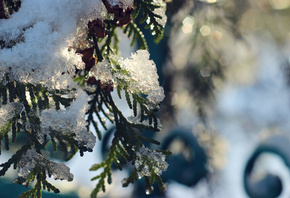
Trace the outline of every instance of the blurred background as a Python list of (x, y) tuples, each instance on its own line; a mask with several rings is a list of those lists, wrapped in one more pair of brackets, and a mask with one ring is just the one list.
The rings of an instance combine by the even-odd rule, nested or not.
[[(107, 192), (99, 197), (121, 197), (211, 198), (290, 198), (290, 56), (290, 0), (166, 0), (168, 21), (165, 28), (164, 39), (156, 46), (150, 33), (140, 25), (148, 42), (151, 57), (156, 63), (160, 77), (160, 83), (164, 88), (166, 96), (161, 106), (159, 116), (163, 125), (162, 131), (158, 133), (145, 132), (162, 142), (161, 149), (169, 149), (174, 153), (168, 158), (169, 168), (162, 176), (167, 185), (166, 194), (160, 194), (157, 187), (152, 191), (145, 192), (145, 186), (142, 180), (123, 189), (120, 181), (129, 174), (130, 167), (121, 172), (116, 170), (113, 175), (113, 184), (107, 187)], [(43, 194), (43, 197), (89, 197), (91, 191), (96, 183), (89, 180), (97, 173), (88, 171), (92, 164), (103, 161), (110, 138), (110, 132), (104, 132), (105, 138), (103, 143), (97, 144), (94, 153), (85, 153), (84, 157), (76, 156), (67, 163), (75, 177), (73, 182), (55, 181), (55, 185), (66, 195)], [(12, 169), (7, 176), (0, 180), (1, 197), (18, 197), (25, 187), (10, 183), (17, 175)], [(123, 58), (130, 55), (129, 42), (121, 32), (121, 50)], [(6, 152), (0, 156), (0, 161), (6, 159), (12, 153)], [(119, 105), (126, 111), (126, 102), (119, 101)]]

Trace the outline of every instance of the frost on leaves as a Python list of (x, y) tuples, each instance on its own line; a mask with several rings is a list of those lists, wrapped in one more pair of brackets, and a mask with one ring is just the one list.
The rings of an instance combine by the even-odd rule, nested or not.
[[(150, 59), (148, 51), (144, 50), (139, 50), (126, 59), (121, 58), (117, 55), (118, 45), (117, 27), (128, 27), (125, 33), (129, 36), (134, 33), (133, 40), (137, 38), (143, 42), (143, 49), (147, 44), (143, 34), (132, 19), (140, 13), (145, 19), (150, 18), (148, 25), (156, 36), (155, 41), (161, 39), (166, 21), (164, 1), (158, 0), (88, 0), (84, 1), (74, 0), (22, 0), (20, 10), (7, 19), (0, 20), (0, 90), (0, 144), (3, 137), (7, 151), (9, 147), (9, 132), (12, 131), (12, 142), (16, 141), (17, 133), (26, 133), (28, 138), (26, 144), (14, 154), (9, 161), (1, 165), (0, 176), (4, 175), (12, 165), (19, 168), (17, 183), (30, 183), (36, 179), (35, 187), (24, 193), (23, 197), (41, 196), (41, 189), (50, 189), (57, 193), (58, 190), (46, 181), (46, 175), (52, 176), (56, 179), (72, 181), (73, 177), (68, 167), (61, 163), (56, 163), (44, 158), (40, 151), (47, 142), (51, 142), (56, 151), (59, 147), (65, 154), (68, 160), (79, 150), (82, 156), (83, 151), (92, 151), (96, 142), (96, 138), (92, 132), (88, 131), (88, 125), (92, 123), (99, 135), (97, 118), (106, 129), (103, 119), (106, 118), (116, 125), (115, 140), (112, 144), (110, 150), (111, 156), (99, 166), (105, 169), (99, 178), (101, 182), (97, 187), (93, 194), (102, 188), (104, 190), (104, 181), (106, 176), (111, 180), (111, 166), (113, 162), (121, 169), (119, 158), (126, 162), (134, 161), (140, 177), (154, 174), (159, 175), (166, 170), (168, 165), (165, 161), (165, 157), (162, 153), (143, 147), (143, 141), (156, 143), (157, 141), (146, 138), (137, 132), (146, 129), (159, 130), (161, 125), (155, 114), (155, 110), (164, 98), (164, 90), (159, 84), (157, 71), (155, 63)], [(124, 90), (129, 108), (133, 109), (134, 117), (126, 118), (116, 105), (111, 93), (116, 87), (120, 97), (120, 91)], [(132, 148), (136, 148), (136, 158)], [(137, 107), (141, 113), (137, 116)]]
[(65, 164), (61, 163), (56, 163), (44, 158), (41, 154), (37, 153), (35, 149), (30, 149), (22, 157), (18, 164), (19, 171), (18, 174), (18, 182), (26, 180), (31, 172), (35, 167), (37, 167), (45, 171), (46, 174), (55, 176), (54, 177), (54, 179), (57, 179), (71, 181), (73, 180), (73, 176), (70, 172), (70, 169)]
[(93, 66), (89, 73), (89, 77), (93, 77), (97, 80), (101, 81), (101, 82), (106, 84), (115, 82), (113, 80), (111, 65), (111, 64), (108, 60), (104, 60), (104, 61), (97, 63), (97, 65)]
[(141, 178), (145, 176), (146, 176), (150, 177), (152, 171), (156, 174), (161, 175), (163, 171), (166, 171), (168, 167), (168, 163), (165, 160), (165, 155), (160, 152), (158, 152), (154, 150), (152, 150), (144, 146), (142, 146), (136, 153), (135, 168), (137, 169), (138, 173), (138, 177)]
[(153, 0), (154, 5), (158, 6), (160, 7), (156, 9), (155, 8), (154, 13), (160, 16), (162, 18), (157, 18), (157, 22), (164, 27), (167, 21), (167, 17), (165, 11), (166, 13), (166, 3), (162, 0)]
[(85, 117), (85, 113), (87, 109), (87, 103), (88, 97), (84, 91), (79, 90), (77, 94), (77, 98), (67, 109), (58, 111), (50, 109), (48, 110), (44, 110), (41, 114), (41, 134), (39, 134), (39, 140), (44, 143), (43, 134), (49, 135), (53, 131), (64, 135), (75, 134), (74, 138), (78, 143), (78, 147), (85, 147), (92, 150), (96, 142), (96, 137), (89, 131), (87, 131)]
[(18, 115), (22, 112), (24, 107), (23, 104), (19, 103), (9, 103), (5, 105), (3, 105), (0, 109), (0, 134), (4, 132), (2, 131), (5, 131), (6, 125), (9, 124), (10, 120)]

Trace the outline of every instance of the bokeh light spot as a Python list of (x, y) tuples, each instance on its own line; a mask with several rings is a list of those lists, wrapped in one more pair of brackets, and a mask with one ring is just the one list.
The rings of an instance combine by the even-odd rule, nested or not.
[(211, 28), (209, 26), (205, 25), (203, 25), (200, 29), (200, 34), (201, 32), (202, 36), (209, 36), (211, 33)]
[(195, 22), (195, 18), (191, 16), (188, 16), (183, 20), (182, 25), (183, 23), (182, 27), (182, 31), (186, 34), (191, 33), (193, 28), (193, 26)]

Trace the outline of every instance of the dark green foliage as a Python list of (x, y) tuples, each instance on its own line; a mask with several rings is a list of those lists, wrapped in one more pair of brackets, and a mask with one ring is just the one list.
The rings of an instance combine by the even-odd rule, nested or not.
[(6, 172), (10, 167), (13, 163), (14, 165), (14, 169), (15, 169), (17, 164), (22, 156), (23, 155), (27, 152), (27, 150), (31, 148), (31, 146), (32, 145), (28, 144), (24, 146), (20, 149), (6, 162), (0, 165), (0, 167), (4, 167), (0, 170), (0, 176), (4, 176)]
[(161, 6), (155, 5), (153, 0), (135, 0), (135, 2), (136, 8), (134, 12), (133, 18), (137, 18), (138, 14), (142, 13), (142, 17), (140, 21), (138, 22), (141, 24), (145, 22), (147, 22), (147, 24), (145, 27), (146, 29), (150, 29), (150, 30), (153, 36), (154, 34), (154, 39), (155, 43), (159, 43), (162, 38), (163, 38), (164, 28), (162, 25), (158, 23), (157, 18), (161, 18), (162, 17), (154, 13), (154, 10), (160, 7)]
[[(119, 50), (119, 45), (118, 47), (119, 39), (117, 33), (117, 27), (112, 24), (113, 22), (114, 21), (106, 20), (105, 21), (106, 29), (108, 30), (107, 33), (109, 35), (103, 38), (97, 38), (96, 36), (89, 34), (89, 38), (90, 37), (93, 39), (95, 46), (98, 62), (103, 60), (103, 57), (108, 57), (108, 56), (110, 53), (117, 54)], [(100, 44), (100, 48), (99, 46)]]
[[(133, 110), (134, 117), (132, 121), (127, 119), (122, 113), (116, 105), (110, 93), (106, 92), (99, 83), (95, 84), (95, 92), (86, 91), (91, 97), (89, 103), (90, 107), (87, 113), (88, 117), (87, 120), (89, 125), (92, 123), (100, 140), (102, 136), (98, 125), (94, 120), (95, 115), (98, 119), (100, 124), (105, 129), (107, 129), (105, 122), (102, 118), (103, 117), (115, 124), (116, 129), (106, 160), (98, 164), (93, 165), (90, 170), (95, 171), (102, 168), (104, 170), (99, 174), (91, 179), (99, 181), (98, 182), (90, 197), (96, 197), (99, 191), (105, 191), (105, 186), (106, 180), (109, 185), (112, 181), (111, 174), (111, 168), (114, 164), (118, 169), (122, 170), (122, 164), (132, 161), (134, 163), (135, 155), (135, 151), (139, 149), (143, 144), (143, 142), (148, 142), (159, 145), (159, 142), (155, 140), (142, 135), (142, 131), (145, 129), (149, 129), (155, 131), (159, 131), (159, 125), (157, 117), (154, 113), (155, 109), (149, 109), (145, 98), (136, 93), (132, 94), (129, 90), (126, 82), (119, 83), (116, 87), (119, 98), (121, 99), (121, 95), (122, 89), (125, 93), (125, 98), (129, 108)], [(115, 45), (118, 42), (116, 28), (113, 22), (109, 21), (105, 21), (108, 36), (102, 39), (92, 36), (94, 43), (98, 60), (103, 60), (104, 56), (114, 65), (116, 70), (120, 70), (120, 66), (113, 60), (109, 58), (111, 53), (115, 54), (118, 49)], [(150, 1), (136, 0), (135, 2), (136, 8), (134, 11), (133, 18), (137, 18), (138, 14), (143, 14), (140, 23), (144, 23), (145, 19), (149, 18), (149, 23), (146, 27), (150, 29), (155, 38), (155, 42), (159, 42), (163, 35), (163, 27), (159, 24), (157, 22), (156, 18), (161, 17), (153, 13), (158, 6), (155, 6), (151, 0)], [(131, 46), (135, 44), (138, 39), (139, 49), (148, 49), (146, 41), (142, 32), (132, 20), (125, 26), (123, 28), (124, 33), (128, 35), (129, 38), (132, 37)], [(152, 172), (152, 176), (148, 185), (152, 186), (155, 180), (158, 182), (160, 190), (164, 191), (164, 185), (159, 175)], [(137, 171), (135, 168), (129, 177), (124, 180), (123, 186), (128, 186), (129, 183), (132, 183), (138, 179)], [(120, 71), (118, 72), (126, 73), (126, 71)]]
[[(130, 163), (134, 164), (136, 157), (136, 152), (147, 142), (159, 145), (159, 141), (143, 136), (143, 130), (160, 131), (159, 122), (156, 115), (156, 109), (151, 109), (145, 96), (141, 95), (143, 93), (132, 93), (128, 88), (128, 82), (118, 82), (118, 85), (104, 83), (97, 80), (93, 83), (89, 83), (87, 78), (90, 68), (86, 68), (84, 71), (76, 70), (74, 81), (84, 88), (89, 96), (87, 116), (87, 130), (92, 124), (99, 139), (102, 140), (102, 135), (101, 130), (108, 130), (107, 121), (115, 125), (115, 129), (107, 158), (102, 163), (93, 165), (90, 170), (95, 171), (100, 169), (104, 170), (99, 174), (91, 179), (99, 181), (90, 196), (95, 197), (100, 190), (105, 191), (105, 183), (112, 183), (112, 165), (122, 170), (124, 165)], [(47, 148), (51, 145), (51, 152), (63, 152), (63, 160), (70, 160), (79, 150), (81, 157), (85, 151), (91, 151), (90, 149), (78, 145), (78, 143), (75, 139), (76, 134), (72, 133), (64, 134), (51, 129), (49, 135), (45, 134), (43, 141), (39, 139), (39, 133), (42, 129), (40, 116), (43, 111), (51, 108), (58, 111), (70, 106), (74, 98), (66, 96), (76, 90), (47, 90), (45, 86), (26, 83), (20, 83), (9, 79), (9, 74), (7, 74), (5, 82), (1, 82), (0, 89), (0, 107), (14, 103), (18, 103), (23, 105), (23, 110), (5, 123), (1, 129), (0, 134), (0, 155), (2, 145), (7, 151), (11, 144), (17, 143), (17, 138), (19, 134), (24, 134), (28, 137), (24, 144), (8, 161), (0, 165), (0, 176), (3, 176), (12, 165), (15, 170), (21, 161), (22, 157), (32, 148), (41, 156), (42, 148), (49, 152)], [(95, 52), (94, 56), (99, 63), (105, 59), (115, 66), (117, 71), (127, 75), (127, 71), (122, 71), (111, 55), (117, 55), (119, 50), (119, 39), (117, 31), (118, 25), (114, 19), (109, 17), (103, 21), (107, 33), (104, 38), (98, 38), (90, 33), (88, 35), (88, 39), (92, 41)], [(18, 177), (15, 182), (21, 184), (25, 184), (28, 188), (32, 183), (36, 183), (31, 189), (21, 194), (20, 197), (42, 197), (42, 190), (52, 191), (58, 194), (59, 190), (46, 180), (47, 174), (50, 178), (52, 174), (49, 167), (45, 167), (36, 163), (35, 167), (31, 170), (27, 178)], [(142, 19), (138, 22), (143, 23), (149, 18), (146, 28), (150, 28), (151, 33), (154, 34), (155, 42), (159, 42), (163, 35), (163, 26), (156, 21), (161, 17), (153, 12), (160, 6), (155, 6), (153, 0), (138, 0), (134, 1), (136, 9), (133, 13), (133, 18), (137, 19), (138, 14)], [(149, 50), (144, 36), (142, 32), (133, 21), (131, 21), (122, 27), (123, 31), (131, 39), (131, 47), (138, 42), (139, 49)], [(125, 98), (129, 107), (133, 112), (133, 118), (126, 118), (115, 103), (112, 97), (111, 92), (115, 86), (121, 100), (121, 93), (125, 91)], [(164, 186), (158, 174), (152, 171), (152, 175), (148, 177), (149, 181), (148, 186), (152, 186), (156, 180), (162, 192)], [(0, 41), (1, 48), (10, 48), (24, 40), (21, 35), (14, 41)], [(4, 0), (9, 7), (11, 13), (18, 10), (20, 5), (20, 1), (12, 0)], [(135, 168), (123, 184), (124, 187), (138, 179), (137, 169)]]
[[(118, 108), (114, 102), (111, 95), (106, 94), (106, 92), (97, 87), (96, 92), (88, 94), (95, 94), (95, 98), (99, 98), (104, 104), (108, 109), (114, 116), (114, 120), (116, 128), (110, 149), (106, 160), (102, 163), (93, 165), (90, 170), (95, 171), (103, 167), (103, 172), (100, 174), (92, 178), (92, 180), (98, 180), (98, 183), (92, 193), (90, 197), (96, 197), (98, 192), (105, 189), (105, 182), (107, 177), (107, 183), (111, 183), (111, 168), (113, 164), (117, 166), (121, 171), (122, 169), (121, 161), (125, 163), (134, 160), (135, 154), (134, 150), (139, 148), (143, 143), (143, 141), (149, 142), (155, 144), (160, 144), (156, 140), (144, 137), (139, 131), (150, 128), (152, 130), (157, 130), (157, 124), (151, 127), (143, 124), (138, 124), (131, 122), (129, 122)], [(147, 112), (149, 117), (156, 117), (153, 112), (150, 111), (146, 108), (144, 103), (145, 101), (141, 96), (135, 95), (133, 97), (137, 107), (137, 103), (145, 109), (143, 113)], [(125, 90), (128, 103), (131, 103), (130, 98), (129, 92)], [(127, 180), (132, 183), (135, 179)], [(91, 110), (94, 105), (94, 103), (91, 103)], [(91, 114), (88, 116), (92, 118)], [(87, 120), (90, 122), (92, 120)], [(158, 121), (154, 119), (154, 121)]]
[[(71, 159), (78, 150), (79, 149), (77, 145), (78, 145), (76, 140), (74, 138), (75, 134), (62, 135), (57, 131), (51, 130), (50, 135), (51, 140), (50, 141), (52, 142), (54, 151), (57, 151), (59, 146), (59, 148), (64, 154), (64, 160), (68, 160)], [(81, 150), (80, 153), (82, 154)]]
[(95, 129), (97, 133), (99, 140), (101, 140), (102, 136), (99, 127), (97, 123), (94, 119), (93, 115), (96, 115), (98, 118), (103, 128), (107, 130), (107, 128), (105, 122), (101, 117), (100, 113), (102, 113), (108, 119), (112, 122), (113, 122), (112, 118), (110, 116), (104, 109), (104, 107), (108, 108), (109, 107), (105, 100), (104, 99), (105, 93), (102, 93), (102, 89), (98, 86), (95, 91), (96, 92), (86, 92), (90, 95), (93, 95), (93, 99), (88, 102), (90, 106), (89, 110), (87, 112), (88, 118), (87, 116), (88, 128), (90, 124), (93, 124), (93, 126)]
[(58, 193), (61, 191), (51, 184), (46, 180), (46, 176), (43, 170), (40, 169), (42, 168), (36, 167), (31, 171), (31, 172), (26, 181), (26, 187), (29, 187), (30, 183), (32, 183), (35, 179), (36, 181), (36, 183), (33, 188), (23, 193), (18, 197), (23, 198), (29, 198), (33, 197), (41, 198), (42, 196), (42, 189), (45, 190), (50, 191), (48, 192), (53, 191), (54, 193)]
[[(39, 152), (44, 146), (37, 140), (37, 133), (40, 129), (40, 122), (39, 117), (42, 110), (50, 108), (50, 106), (55, 106), (56, 109), (60, 109), (61, 106), (68, 107), (73, 100), (62, 97), (65, 93), (61, 91), (51, 93), (43, 87), (39, 85), (36, 86), (28, 83), (26, 84), (11, 81), (10, 82), (7, 75), (7, 83), (0, 88), (0, 94), (1, 96), (0, 101), (3, 106), (8, 103), (19, 103), (23, 104), (23, 110), (20, 114), (16, 114), (12, 119), (5, 123), (4, 128), (2, 126), (0, 133), (0, 143), (2, 139), (5, 144), (5, 149), (9, 150), (10, 145), (16, 140), (16, 136), (21, 133), (26, 133), (28, 136), (28, 142), (23, 146), (6, 162), (1, 164), (0, 176), (4, 176), (8, 169), (13, 165), (14, 170), (22, 157), (27, 151), (33, 147)], [(77, 142), (73, 138), (74, 134), (64, 135), (55, 131), (51, 131), (50, 138), (45, 144), (52, 142), (56, 151), (59, 147), (64, 153), (64, 159), (69, 160), (79, 149), (81, 153), (87, 149), (83, 148), (79, 148)], [(36, 185), (30, 190), (22, 194), (21, 197), (41, 197), (41, 190), (44, 189), (51, 190), (54, 192), (59, 192), (59, 190), (46, 181), (46, 177), (43, 173), (44, 170), (35, 169), (35, 170), (31, 172), (27, 181), (21, 181), (21, 178), (18, 178), (18, 183), (25, 183), (28, 185), (36, 179)]]
[(128, 187), (128, 186), (131, 182), (132, 184), (136, 181), (138, 180), (138, 175), (137, 170), (135, 167), (128, 178), (123, 179), (122, 183), (123, 187)]
[[(161, 192), (165, 192), (164, 191), (166, 188), (165, 184), (164, 184), (160, 175), (156, 174), (154, 174), (154, 178), (156, 181)], [(151, 185), (153, 185), (152, 183)]]
[(133, 33), (133, 37), (130, 45), (133, 46), (136, 42), (138, 39), (138, 43), (139, 49), (146, 49), (148, 50), (147, 42), (146, 41), (143, 32), (139, 29), (135, 23), (131, 21), (125, 26), (123, 32), (128, 35), (129, 39)]

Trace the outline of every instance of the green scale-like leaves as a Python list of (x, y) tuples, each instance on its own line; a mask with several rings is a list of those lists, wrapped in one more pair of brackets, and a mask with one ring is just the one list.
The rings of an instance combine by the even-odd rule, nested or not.
[[(122, 171), (122, 163), (120, 162), (126, 163), (130, 161), (134, 160), (135, 156), (134, 150), (139, 148), (143, 143), (143, 141), (148, 142), (155, 144), (160, 144), (156, 140), (144, 137), (140, 132), (144, 129), (158, 130), (155, 123), (153, 127), (149, 127), (143, 124), (136, 124), (128, 121), (121, 112), (115, 104), (111, 95), (105, 95), (102, 90), (97, 89), (102, 93), (99, 93), (102, 99), (107, 105), (114, 115), (114, 120), (116, 127), (113, 140), (106, 160), (98, 164), (93, 165), (90, 170), (95, 171), (103, 168), (103, 171), (98, 175), (92, 178), (92, 180), (98, 180), (98, 183), (92, 193), (90, 197), (96, 197), (98, 192), (105, 189), (105, 182), (107, 177), (107, 183), (111, 184), (111, 168), (113, 164), (117, 166)], [(131, 97), (129, 92), (125, 89), (125, 94), (128, 106), (132, 108), (135, 113), (135, 116), (137, 116), (137, 104), (145, 110), (140, 112), (144, 113), (146, 112), (149, 114), (147, 116), (151, 118), (152, 122), (157, 122), (157, 119), (153, 112), (148, 110), (144, 104), (145, 100), (138, 95), (133, 95), (133, 104), (131, 104)], [(134, 182), (136, 179), (134, 170), (131, 177), (126, 180), (130, 183)], [(157, 179), (157, 175), (153, 180)], [(119, 93), (120, 98), (122, 93)], [(140, 117), (145, 117), (144, 115)]]
[[(59, 92), (55, 92), (51, 93), (42, 86), (37, 84), (37, 86), (27, 83), (27, 84), (11, 81), (7, 78), (7, 83), (6, 83), (0, 87), (0, 92), (1, 96), (0, 101), (1, 105), (0, 109), (1, 115), (1, 119), (6, 120), (1, 123), (0, 134), (0, 141), (4, 140), (6, 149), (7, 151), (12, 143), (17, 142), (16, 147), (18, 146), (17, 137), (19, 134), (24, 139), (20, 141), (27, 141), (8, 161), (0, 165), (0, 176), (4, 176), (8, 169), (12, 166), (16, 169), (21, 159), (30, 148), (34, 147), (38, 152), (45, 147), (38, 140), (37, 134), (40, 129), (40, 120), (39, 118), (41, 111), (49, 108), (54, 105), (56, 109), (60, 109), (60, 106), (68, 107), (73, 99), (64, 98), (61, 96), (65, 93)], [(42, 189), (46, 189), (49, 191), (59, 192), (58, 189), (46, 181), (46, 176), (38, 169), (34, 169), (30, 174), (26, 181), (22, 181), (18, 183), (26, 183), (27, 188), (30, 183), (36, 180), (36, 185), (31, 189), (20, 196), (21, 197), (41, 197), (41, 193)], [(77, 143), (73, 138), (73, 134), (65, 136), (61, 136), (59, 132), (52, 132), (50, 135), (50, 140), (46, 140), (45, 144), (49, 144), (50, 141), (53, 145), (55, 150), (59, 148), (64, 151), (66, 160), (70, 159), (76, 152), (78, 150)], [(8, 111), (8, 116), (4, 113)]]
[(154, 13), (154, 9), (155, 10), (161, 7), (157, 5), (156, 5), (153, 0), (135, 0), (136, 7), (135, 12), (133, 16), (133, 18), (137, 18), (138, 14), (142, 13), (141, 20), (138, 22), (141, 24), (147, 22), (147, 24), (145, 27), (146, 29), (150, 29), (150, 32), (154, 35), (154, 39), (155, 43), (159, 43), (162, 38), (163, 38), (164, 28), (158, 21), (157, 19), (161, 19), (162, 17), (159, 15)]
[[(98, 83), (96, 86), (95, 92), (88, 92), (92, 99), (89, 102), (90, 107), (87, 113), (88, 117), (88, 124), (92, 123), (98, 135), (99, 139), (101, 139), (100, 124), (105, 130), (107, 128), (101, 115), (104, 115), (106, 119), (115, 124), (115, 128), (114, 137), (111, 144), (107, 158), (101, 163), (93, 165), (90, 170), (95, 171), (103, 169), (100, 174), (91, 179), (99, 181), (98, 182), (90, 197), (97, 197), (98, 191), (105, 191), (106, 181), (109, 185), (112, 181), (111, 175), (113, 170), (111, 168), (114, 164), (118, 169), (122, 170), (124, 165), (128, 162), (134, 162), (135, 158), (135, 153), (143, 144), (143, 142), (148, 142), (159, 145), (159, 142), (155, 140), (142, 135), (142, 131), (146, 129), (156, 131), (160, 130), (158, 120), (153, 109), (149, 109), (146, 104), (147, 100), (137, 93), (132, 93), (127, 89), (126, 82), (119, 82), (116, 88), (119, 98), (122, 99), (122, 90), (125, 94), (125, 99), (128, 105), (128, 108), (132, 109), (134, 117), (132, 122), (132, 120), (125, 117), (116, 105), (110, 93), (105, 92)], [(133, 15), (133, 19), (137, 20), (139, 14), (141, 17), (140, 23), (144, 23), (148, 17), (146, 28), (150, 28), (150, 30), (154, 36), (155, 42), (159, 42), (163, 35), (163, 26), (156, 21), (161, 17), (153, 12), (160, 6), (154, 5), (153, 1), (135, 0), (135, 9)], [(109, 57), (109, 53), (116, 53), (118, 49), (115, 45), (118, 41), (116, 27), (109, 21), (105, 21), (108, 34), (108, 36), (102, 39), (93, 38), (97, 56), (99, 61), (103, 60), (103, 57)], [(127, 25), (123, 27), (123, 32), (131, 39), (131, 47), (138, 41), (138, 49), (148, 49), (148, 47), (144, 36), (142, 32), (132, 20)], [(147, 186), (151, 187), (156, 180), (162, 192), (164, 189), (164, 185), (159, 174), (152, 172), (151, 176), (148, 179)], [(137, 169), (133, 169), (133, 170), (128, 178), (124, 179), (123, 186), (125, 187), (134, 182), (138, 179)], [(108, 60), (118, 68), (118, 63), (113, 60)], [(94, 115), (98, 118), (99, 122), (98, 123), (94, 121)], [(107, 111), (103, 111), (105, 107)], [(99, 49), (98, 45), (102, 46)]]
[[(5, 81), (0, 83), (0, 108), (5, 108), (5, 105), (21, 105), (22, 109), (7, 119), (0, 126), (0, 155), (1, 153), (1, 142), (4, 142), (7, 151), (12, 143), (18, 143), (18, 136), (25, 134), (22, 142), (23, 146), (6, 162), (0, 165), (0, 176), (3, 176), (12, 165), (15, 170), (18, 167), (21, 160), (31, 149), (35, 149), (36, 154), (41, 156), (42, 149), (53, 152), (63, 151), (63, 160), (68, 160), (72, 158), (79, 149), (82, 156), (86, 148), (79, 147), (74, 134), (63, 134), (58, 131), (50, 130), (49, 135), (44, 135), (43, 140), (40, 140), (39, 133), (41, 129), (41, 121), (40, 116), (42, 111), (51, 108), (58, 111), (71, 105), (73, 98), (64, 96), (76, 90), (60, 90), (49, 91), (44, 86), (10, 81), (7, 74)], [(133, 163), (136, 159), (136, 151), (144, 145), (144, 141), (159, 145), (159, 141), (143, 136), (143, 130), (159, 131), (159, 123), (154, 109), (149, 109), (146, 103), (146, 98), (142, 97), (142, 93), (131, 93), (125, 81), (115, 85), (111, 85), (116, 89), (120, 99), (123, 91), (125, 94), (125, 99), (134, 116), (133, 119), (126, 118), (115, 103), (110, 91), (106, 90), (100, 82), (91, 85), (90, 89), (85, 89), (90, 98), (88, 102), (89, 108), (86, 113), (87, 127), (93, 126), (100, 141), (102, 138), (101, 130), (108, 130), (107, 121), (115, 125), (114, 129), (113, 139), (106, 159), (99, 164), (93, 165), (90, 170), (93, 171), (103, 169), (100, 174), (91, 179), (98, 182), (95, 188), (91, 194), (92, 197), (96, 197), (99, 191), (105, 191), (106, 182), (110, 184), (112, 181), (112, 166), (116, 166), (121, 171), (127, 163)], [(137, 24), (148, 23), (144, 28), (149, 28), (154, 38), (155, 42), (159, 42), (163, 35), (163, 26), (157, 22), (162, 17), (153, 12), (160, 7), (155, 5), (153, 0), (135, 0), (134, 5), (133, 20), (121, 28), (126, 35), (131, 39), (131, 47), (138, 43), (138, 48), (148, 50), (147, 42), (143, 33), (140, 29)], [(90, 33), (87, 37), (93, 41), (97, 61), (100, 62), (106, 59), (113, 64), (117, 64), (110, 60), (110, 55), (117, 55), (119, 51), (119, 38), (116, 23), (112, 18), (108, 17), (104, 22), (107, 37), (102, 38), (98, 38)], [(46, 176), (51, 176), (51, 170), (37, 164), (30, 172), (27, 178), (18, 177), (16, 181), (21, 184), (26, 184), (27, 188), (33, 181), (35, 184), (31, 189), (21, 194), (20, 197), (42, 197), (42, 190), (52, 191), (56, 193), (60, 191), (46, 180)], [(79, 86), (84, 88), (88, 86), (87, 81), (88, 70), (82, 71), (77, 70), (74, 80)], [(146, 186), (152, 186), (156, 180), (159, 185), (160, 190), (163, 191), (164, 186), (159, 175), (153, 172), (151, 176), (145, 178), (147, 182)], [(136, 169), (134, 168), (129, 177), (124, 180), (123, 185), (124, 187), (138, 179), (138, 174)]]

